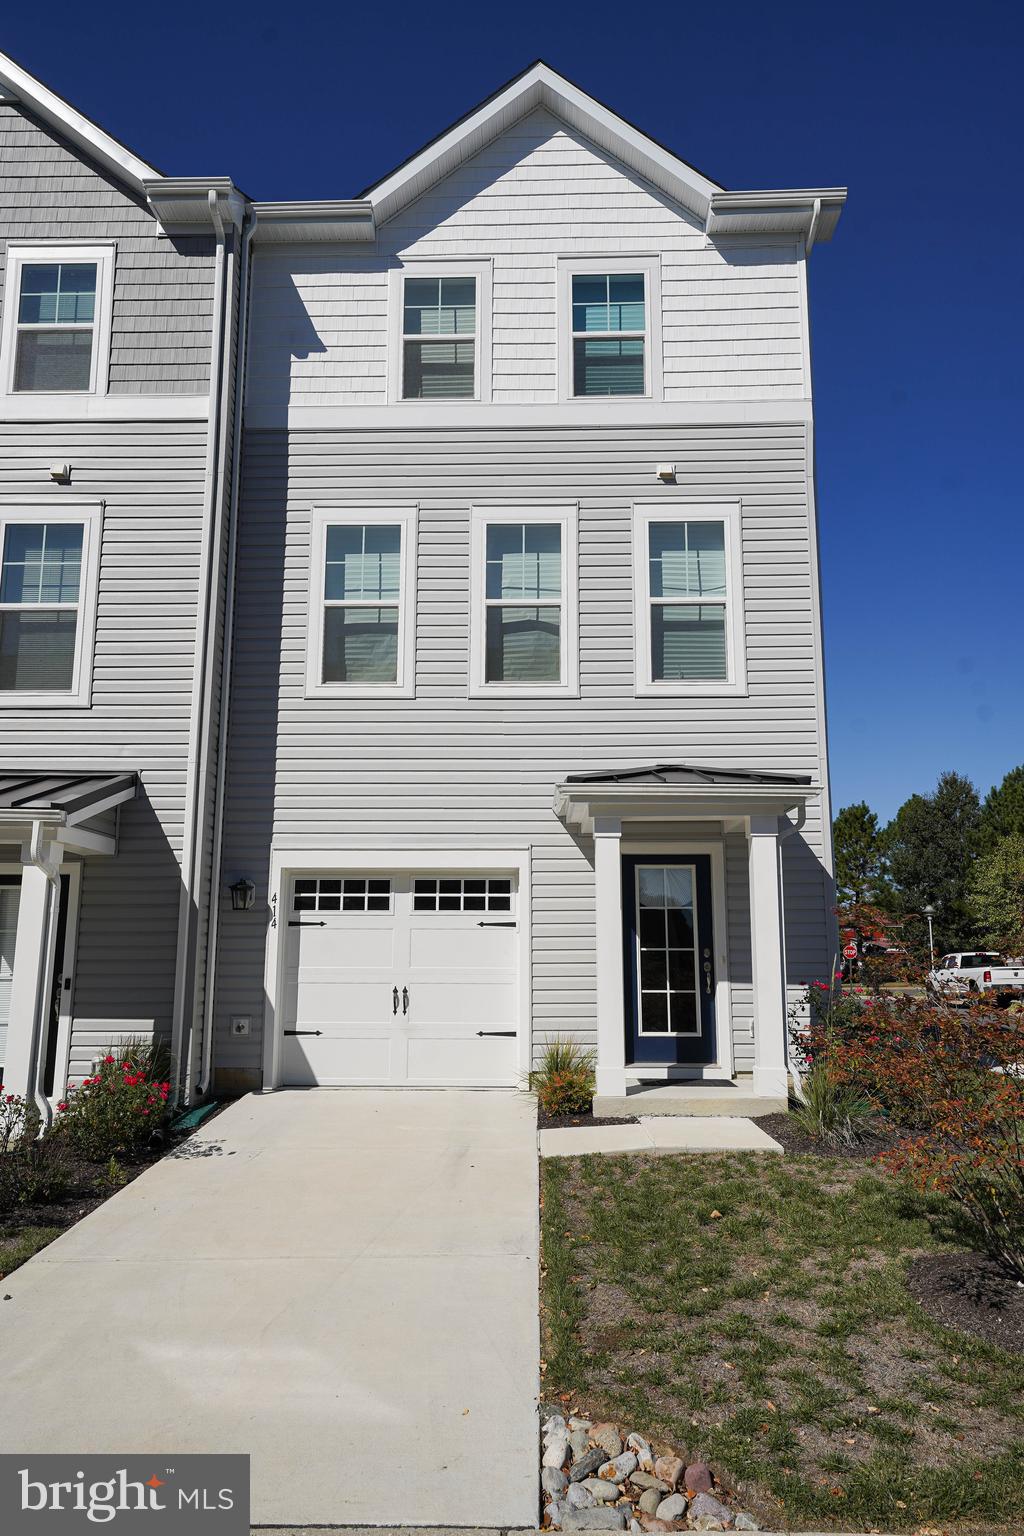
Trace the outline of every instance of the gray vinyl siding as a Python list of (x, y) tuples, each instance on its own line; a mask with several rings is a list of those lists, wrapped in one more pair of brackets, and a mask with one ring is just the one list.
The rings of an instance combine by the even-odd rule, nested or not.
[[(225, 877), (251, 875), (264, 899), (271, 837), (445, 846), (523, 841), (533, 848), (533, 1021), (535, 1042), (558, 1030), (593, 1039), (595, 1025), (592, 845), (569, 834), (552, 812), (553, 787), (569, 772), (672, 761), (821, 774), (804, 428), (797, 426), (627, 428), (610, 425), (602, 429), (322, 431), (248, 431), (243, 474), (234, 687), (229, 745)], [(651, 497), (652, 466), (665, 459), (677, 465), (676, 496), (741, 497), (749, 696), (712, 699), (634, 697), (631, 504)], [(346, 701), (304, 697), (310, 507), (316, 502), (419, 502), (415, 699)], [(580, 699), (468, 699), (470, 506), (509, 503), (579, 501)], [(252, 914), (226, 914), (217, 987), (218, 1062), (225, 1067), (259, 1069), (260, 1035), (232, 1041), (225, 1034), (230, 1013), (262, 1014), (265, 925)], [(827, 893), (820, 805), (812, 802), (796, 856), (787, 848), (787, 933), (791, 980), (811, 979), (827, 962)], [(729, 843), (729, 935), (737, 1054), (749, 1064), (751, 1000), (746, 845)]]
[(8, 242), (115, 242), (116, 248), (109, 376), (109, 394), (201, 394), (208, 388), (214, 264), (213, 236), (158, 237), (153, 215), (112, 179), (74, 152), (18, 105), (0, 102), (0, 268), (4, 267)]
[(53, 497), (46, 466), (58, 460), (72, 463), (74, 496), (104, 500), (91, 708), (0, 709), (3, 768), (137, 769), (141, 780), (140, 797), (120, 809), (118, 854), (114, 858), (90, 857), (84, 861), (73, 1008), (72, 1073), (81, 1074), (97, 1050), (125, 1033), (169, 1032), (172, 1008), (186, 767), (205, 462), (205, 426), (148, 422), (132, 424), (0, 424), (0, 493), (27, 508), (41, 492)]

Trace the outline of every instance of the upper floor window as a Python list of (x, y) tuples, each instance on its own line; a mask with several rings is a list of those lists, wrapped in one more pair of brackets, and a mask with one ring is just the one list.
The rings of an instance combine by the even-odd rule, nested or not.
[(111, 247), (10, 247), (4, 300), (3, 339), (5, 389), (9, 394), (102, 394), (106, 386), (113, 256)]
[(577, 693), (577, 625), (576, 510), (564, 507), (473, 509), (474, 571), (472, 609), (471, 692), (518, 694)]
[(415, 509), (411, 507), (317, 508), (313, 515), (310, 617), (306, 688), (309, 693), (389, 696), (413, 693), (414, 569)]
[(455, 264), (420, 259), (392, 272), (392, 400), (443, 404), (476, 401), (489, 398), (490, 263), (478, 260)]
[(27, 511), (22, 506), (15, 510), (0, 509), (0, 703), (18, 708), (45, 704), (71, 706), (89, 703), (93, 631), (95, 619), (97, 548), (99, 532), (99, 509), (95, 507), (72, 514), (62, 510)]
[(559, 262), (562, 321), (560, 333), (560, 392), (562, 399), (653, 398), (661, 393), (660, 338), (660, 287), (658, 258), (635, 257), (613, 267), (607, 258), (564, 258)]
[(738, 504), (727, 503), (702, 506), (658, 503), (635, 508), (636, 669), (638, 693), (704, 693), (741, 692), (745, 686)]

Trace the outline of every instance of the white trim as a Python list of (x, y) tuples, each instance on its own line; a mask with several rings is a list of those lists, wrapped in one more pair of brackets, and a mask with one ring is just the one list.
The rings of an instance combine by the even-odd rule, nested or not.
[[(246, 426), (251, 430), (327, 431), (365, 428), (405, 428), (462, 429), (608, 427), (607, 403), (597, 399), (573, 399), (556, 403), (544, 402), (512, 405), (492, 404), (484, 411), (478, 402), (401, 402), (371, 405), (246, 404), (244, 413)], [(615, 406), (615, 426), (631, 426), (802, 425), (810, 423), (811, 409), (807, 400), (779, 401), (752, 393), (748, 399), (725, 402), (695, 400), (653, 401), (635, 397), (609, 397)], [(655, 458), (652, 452), (651, 475), (655, 473)]]
[[(417, 520), (418, 504), (373, 503), (334, 505), (319, 503), (311, 508), (309, 582), (308, 587), (305, 692), (307, 698), (329, 697), (354, 699), (415, 697), (416, 570)], [(398, 606), (397, 675), (395, 683), (322, 682), (323, 619), (325, 604), (323, 596), (327, 528), (346, 524), (377, 526), (398, 524), (400, 531), (400, 588), (397, 602), (382, 600), (379, 606)]]
[[(711, 858), (712, 916), (715, 956), (715, 1003), (716, 1049), (713, 1067), (732, 1078), (735, 1069), (732, 1012), (732, 985), (729, 970), (729, 953), (728, 906), (726, 886), (725, 841), (695, 841), (661, 838), (655, 841), (624, 837), (621, 844), (621, 856), (674, 855), (707, 855)], [(635, 1067), (636, 1074), (643, 1075), (647, 1064), (638, 1063)], [(685, 1063), (673, 1070), (688, 1070)], [(626, 1022), (623, 1016), (623, 1037)], [(626, 1072), (634, 1070), (627, 1064)]]
[(91, 396), (107, 396), (114, 273), (116, 249), (113, 242), (102, 244), (30, 244), (12, 243), (8, 246), (3, 303), (2, 332), (0, 339), (0, 366), (2, 370), (2, 393), (6, 400), (39, 399), (35, 391), (15, 391), (14, 379), (21, 274), (25, 264), (95, 264), (97, 269), (94, 315), (91, 325), (66, 326), (56, 321), (44, 329), (89, 329), (92, 337), (89, 385), (87, 389), (42, 395), (41, 399), (62, 401)]
[[(41, 497), (29, 494), (16, 500), (6, 495), (0, 498), (0, 561), (3, 553), (5, 526), (12, 523), (81, 524), (84, 530), (78, 602), (75, 606), (78, 616), (74, 668), (71, 688), (65, 691), (36, 691), (0, 690), (0, 710), (89, 708), (91, 704), (92, 675), (97, 609), (99, 568), (102, 537), (103, 503), (98, 501), (83, 502), (67, 498)], [(38, 611), (47, 611), (57, 605), (39, 604)]]
[(787, 1015), (788, 1001), (785, 960), (785, 931), (782, 892), (780, 825), (778, 816), (751, 815), (746, 818), (754, 1012), (754, 1092), (760, 1094), (788, 1094), (787, 1049)]
[(417, 257), (388, 270), (388, 319), (387, 398), (390, 405), (400, 405), (417, 413), (437, 405), (438, 401), (403, 397), (404, 321), (404, 281), (406, 277), (473, 277), (476, 283), (476, 312), (474, 338), (474, 392), (471, 399), (460, 399), (444, 403), (465, 409), (490, 402), (492, 371), (492, 259), (470, 258), (465, 259)]
[[(654, 501), (640, 501), (633, 503), (633, 553), (635, 688), (636, 696), (699, 697), (743, 696), (747, 693), (742, 550), (741, 503), (737, 500), (704, 500), (693, 502), (676, 497)], [(728, 676), (725, 680), (697, 681), (655, 681), (652, 677), (650, 634), (649, 527), (655, 522), (696, 522), (701, 521), (723, 522), (725, 533), (727, 584), (725, 605)], [(720, 605), (720, 599), (709, 598), (708, 606)]]
[[(610, 410), (618, 411), (624, 403), (637, 402), (657, 403), (663, 400), (663, 369), (661, 259), (659, 255), (606, 255), (594, 257), (560, 256), (557, 260), (557, 295), (558, 399), (563, 404), (585, 404), (606, 414)], [(619, 275), (636, 273), (643, 274), (645, 287), (644, 371), (645, 385), (644, 395), (576, 396), (573, 391), (572, 275)]]
[(447, 867), (458, 872), (514, 873), (518, 884), (517, 910), (512, 914), (519, 934), (517, 1072), (524, 1082), (531, 1066), (532, 986), (532, 914), (531, 849), (525, 846), (515, 847), (462, 848), (445, 845), (426, 847), (326, 847), (321, 843), (288, 848), (272, 845), (267, 899), (272, 917), (268, 926), (265, 964), (262, 1066), (264, 1092), (281, 1087), (282, 1030), (284, 1013), (284, 949), (287, 937), (287, 886), (293, 874), (341, 871), (435, 873)]
[[(543, 698), (544, 697), (579, 697), (578, 503), (477, 505), (471, 506), (470, 633), (469, 697)], [(493, 523), (557, 523), (561, 530), (562, 582), (560, 628), (560, 681), (548, 683), (533, 681), (516, 683), (486, 681), (486, 528)], [(524, 599), (522, 606), (531, 606), (530, 599)]]
[(173, 395), (109, 394), (98, 396), (27, 392), (0, 399), (0, 420), (10, 422), (68, 423), (81, 421), (128, 422), (143, 420), (206, 422), (209, 408), (209, 395)]

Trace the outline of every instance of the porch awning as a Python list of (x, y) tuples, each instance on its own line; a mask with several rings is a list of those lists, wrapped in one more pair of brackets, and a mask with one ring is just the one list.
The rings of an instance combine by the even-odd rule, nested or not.
[(595, 818), (604, 815), (626, 820), (726, 819), (750, 814), (783, 816), (791, 810), (801, 811), (808, 797), (818, 789), (811, 776), (675, 763), (620, 769), (599, 769), (569, 775), (555, 787), (554, 811), (566, 824), (591, 833)]
[(24, 829), (37, 822), (45, 825), (47, 837), (55, 837), (66, 846), (85, 852), (113, 853), (113, 839), (98, 830), (89, 831), (87, 824), (94, 818), (136, 796), (138, 780), (134, 770), (111, 773), (80, 772), (70, 773), (65, 770), (4, 772), (0, 768), (0, 842), (6, 833), (20, 837)]

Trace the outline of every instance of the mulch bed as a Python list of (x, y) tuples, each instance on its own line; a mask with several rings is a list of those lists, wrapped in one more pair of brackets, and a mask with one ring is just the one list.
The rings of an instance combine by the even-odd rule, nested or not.
[(912, 1261), (907, 1272), (908, 1287), (917, 1302), (934, 1321), (977, 1337), (1008, 1352), (1024, 1354), (1024, 1287), (1005, 1276), (991, 1259), (973, 1253), (946, 1252), (922, 1256)]
[(538, 1105), (537, 1121), (538, 1129), (547, 1129), (577, 1127), (587, 1127), (632, 1124), (638, 1123), (638, 1116), (618, 1117), (596, 1117), (592, 1114), (586, 1114), (567, 1116), (550, 1116), (543, 1113)]
[(875, 1158), (895, 1145), (900, 1137), (886, 1125), (876, 1122), (873, 1131), (850, 1145), (833, 1145), (808, 1135), (798, 1124), (792, 1115), (785, 1113), (775, 1113), (757, 1118), (753, 1121), (781, 1145), (786, 1153), (793, 1155), (809, 1155), (832, 1159), (840, 1158), (867, 1161)]

